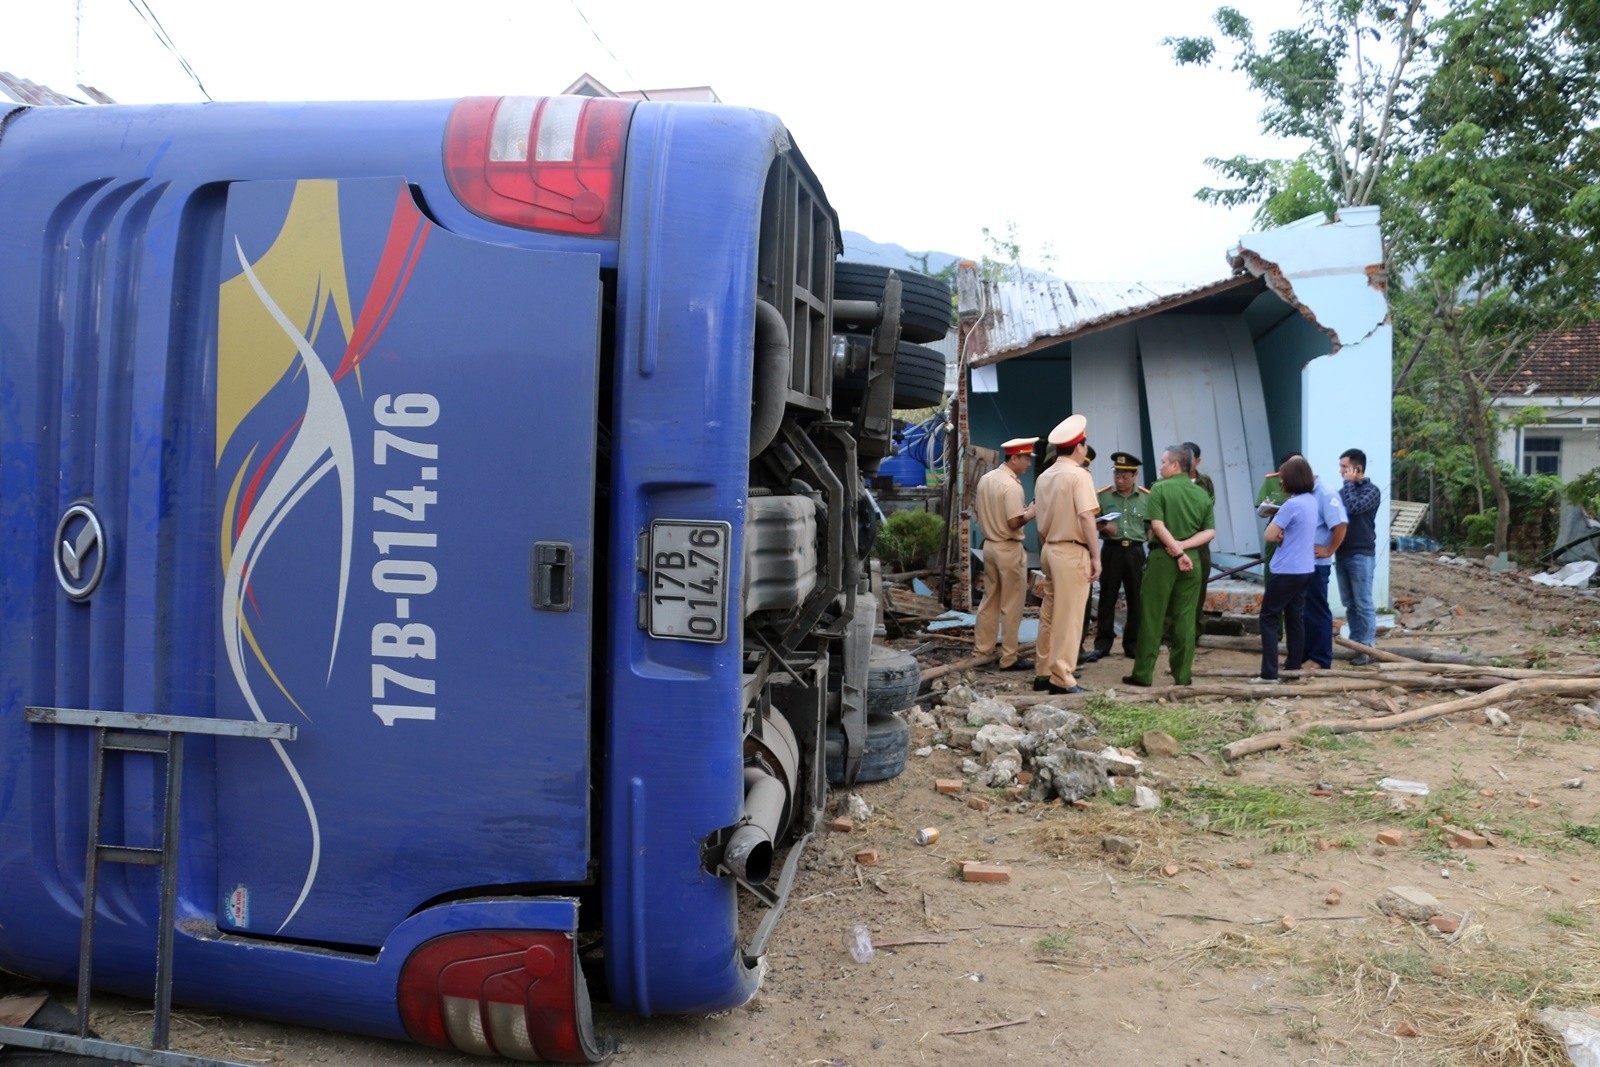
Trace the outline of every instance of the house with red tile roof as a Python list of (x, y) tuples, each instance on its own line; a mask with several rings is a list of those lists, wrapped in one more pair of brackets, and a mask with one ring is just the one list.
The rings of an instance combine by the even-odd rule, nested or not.
[(1537, 421), (1504, 427), (1500, 435), (1499, 458), (1523, 473), (1553, 474), (1568, 481), (1600, 465), (1600, 321), (1542, 334), (1530, 346), (1527, 355), (1496, 387), (1500, 395), (1493, 406), (1504, 419), (1538, 408)]

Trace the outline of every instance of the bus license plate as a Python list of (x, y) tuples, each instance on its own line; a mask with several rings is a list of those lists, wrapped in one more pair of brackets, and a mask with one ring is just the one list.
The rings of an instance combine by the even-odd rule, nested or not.
[(727, 568), (731, 530), (729, 523), (654, 520), (650, 526), (648, 577), (648, 633), (654, 637), (719, 643), (726, 639), (727, 602)]

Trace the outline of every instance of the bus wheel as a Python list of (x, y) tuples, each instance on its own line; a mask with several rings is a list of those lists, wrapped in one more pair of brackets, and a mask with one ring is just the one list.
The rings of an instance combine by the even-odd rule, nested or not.
[[(903, 771), (909, 751), (910, 739), (909, 725), (896, 714), (870, 711), (866, 723), (866, 739), (859, 772), (856, 779), (857, 783), (888, 780), (898, 776)], [(843, 734), (838, 726), (829, 726), (827, 734), (826, 776), (830, 784), (843, 785)]]
[[(902, 285), (901, 299), (902, 305), (901, 339), (913, 342), (939, 341), (948, 333), (952, 322), (953, 308), (949, 286), (939, 279), (910, 270), (896, 270)], [(835, 266), (833, 297), (837, 300), (863, 300), (881, 302), (889, 268), (878, 264), (839, 262)]]

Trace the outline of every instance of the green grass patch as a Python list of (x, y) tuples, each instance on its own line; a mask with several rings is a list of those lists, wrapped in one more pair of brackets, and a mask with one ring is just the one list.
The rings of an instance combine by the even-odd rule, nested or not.
[(1566, 836), (1586, 843), (1596, 847), (1600, 847), (1600, 826), (1564, 822), (1561, 827), (1562, 831)]
[(1088, 699), (1083, 712), (1099, 728), (1099, 736), (1108, 743), (1120, 747), (1136, 746), (1144, 733), (1152, 731), (1166, 732), (1181, 744), (1187, 744), (1199, 738), (1207, 727), (1217, 724), (1219, 717), (1213, 713), (1183, 706), (1127, 703), (1096, 696)]
[(1370, 742), (1366, 739), (1353, 734), (1334, 734), (1320, 728), (1309, 731), (1298, 740), (1304, 747), (1324, 751), (1349, 751), (1370, 748)]
[(1071, 934), (1063, 932), (1056, 932), (1041, 937), (1035, 943), (1034, 948), (1040, 955), (1049, 956), (1057, 956), (1065, 954), (1071, 946)]
[(1174, 805), (1192, 814), (1203, 814), (1209, 817), (1208, 825), (1216, 829), (1258, 833), (1290, 831), (1304, 833), (1319, 822), (1306, 796), (1277, 786), (1246, 784), (1224, 785), (1213, 782), (1198, 782), (1190, 785)]
[(1570, 929), (1582, 925), (1582, 918), (1569, 911), (1545, 912), (1544, 919), (1553, 926)]

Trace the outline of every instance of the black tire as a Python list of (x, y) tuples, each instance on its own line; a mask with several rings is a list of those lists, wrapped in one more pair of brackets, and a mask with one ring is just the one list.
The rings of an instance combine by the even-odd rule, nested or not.
[[(946, 375), (945, 355), (936, 350), (919, 345), (901, 342), (897, 349), (892, 404), (895, 410), (937, 407), (944, 398)], [(836, 410), (851, 409), (859, 403), (865, 388), (865, 379), (858, 374), (835, 379), (834, 387)]]
[[(910, 270), (896, 270), (901, 282), (902, 323), (901, 336), (905, 341), (924, 342), (941, 340), (950, 330), (953, 310), (948, 284), (936, 278)], [(835, 265), (834, 299), (881, 301), (889, 268), (878, 264), (840, 262)]]
[[(910, 734), (908, 723), (896, 715), (887, 713), (869, 713), (867, 720), (867, 735), (856, 783), (890, 780), (903, 772), (909, 752)], [(843, 735), (839, 726), (828, 727), (827, 738), (826, 776), (831, 785), (843, 784)]]
[(943, 353), (920, 345), (901, 342), (897, 351), (893, 403), (896, 409), (922, 408), (939, 405), (943, 401), (946, 378), (946, 360)]
[(921, 665), (913, 655), (886, 646), (874, 644), (869, 654), (866, 708), (870, 719), (873, 714), (890, 713), (909, 708), (914, 702), (921, 683)]

